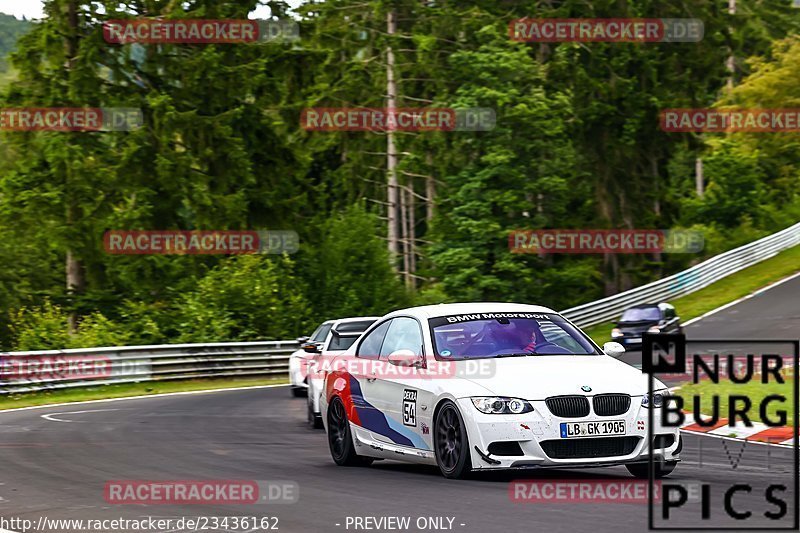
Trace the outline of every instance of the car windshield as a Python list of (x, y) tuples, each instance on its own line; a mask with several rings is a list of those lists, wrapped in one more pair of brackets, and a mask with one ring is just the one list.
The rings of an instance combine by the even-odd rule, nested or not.
[(377, 319), (371, 319), (369, 320), (365, 320), (339, 323), (334, 329), (334, 331), (344, 334), (358, 334), (362, 333), (372, 325)]
[(332, 327), (332, 323), (323, 323), (311, 336), (310, 340), (314, 342), (323, 342), (327, 336)]
[(378, 319), (363, 320), (338, 323), (333, 329), (331, 339), (327, 351), (344, 351), (351, 347), (361, 334), (373, 324)]
[(434, 342), (435, 355), (438, 359), (445, 360), (538, 355), (600, 355), (586, 336), (557, 314), (510, 312), (508, 313), (481, 313), (438, 317), (430, 320)]
[(351, 347), (354, 343), (359, 337), (358, 335), (354, 335), (342, 336), (334, 334), (329, 344), (328, 351), (342, 351), (346, 350)]
[(625, 311), (622, 316), (620, 322), (656, 321), (660, 320), (660, 312), (658, 308), (659, 307), (649, 307), (631, 308)]

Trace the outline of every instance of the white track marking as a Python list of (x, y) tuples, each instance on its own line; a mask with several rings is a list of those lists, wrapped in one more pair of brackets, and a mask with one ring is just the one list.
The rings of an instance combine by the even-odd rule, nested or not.
[[(753, 425), (748, 427), (742, 421), (734, 423), (736, 424), (732, 427), (726, 425), (710, 431), (707, 433), (714, 435), (728, 436), (734, 438), (743, 440), (757, 434), (766, 431), (770, 427), (764, 424), (753, 423)], [(770, 444), (778, 444), (783, 441), (775, 441)]]
[(800, 277), (800, 271), (772, 284), (766, 286), (752, 293), (710, 311), (698, 317), (696, 317), (687, 321), (682, 324), (683, 327), (687, 327), (694, 323), (742, 302), (753, 297), (761, 294), (795, 278)]
[(71, 420), (67, 420), (54, 417), (57, 415), (66, 415), (79, 414), (100, 412), (119, 411), (119, 409), (99, 409), (97, 410), (91, 410), (77, 411), (54, 413), (42, 415), (41, 414), (41, 418), (51, 421), (60, 422), (72, 423), (77, 421)]
[[(286, 384), (276, 384), (274, 385), (268, 385), (244, 387), (235, 387), (220, 389), (214, 389), (157, 394), (135, 396), (105, 399), (89, 400), (73, 402), (68, 402), (18, 408), (12, 409), (0, 410), (0, 414), (65, 406), (71, 406), (88, 404), (112, 402), (153, 398), (160, 398), (174, 396), (201, 394), (207, 394), (219, 392), (247, 390), (252, 389), (260, 389), (289, 386)], [(4, 533), (1, 529), (0, 533)]]

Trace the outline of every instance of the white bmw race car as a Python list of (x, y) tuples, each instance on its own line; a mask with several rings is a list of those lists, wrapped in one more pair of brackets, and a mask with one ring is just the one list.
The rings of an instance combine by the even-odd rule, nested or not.
[(675, 469), (682, 444), (678, 429), (660, 426), (660, 408), (668, 389), (658, 379), (652, 398), (647, 392), (647, 375), (617, 359), (625, 350), (618, 343), (607, 343), (601, 350), (591, 339), (555, 311), (539, 306), (497, 303), (465, 303), (427, 306), (396, 311), (379, 319), (350, 349), (333, 359), (326, 370), (320, 406), (332, 456), (338, 465), (367, 465), (375, 459), (394, 459), (438, 466), (444, 476), (459, 479), (471, 471), (541, 467), (570, 468), (625, 465), (635, 477), (648, 477), (648, 403), (653, 401), (653, 436), (654, 474), (661, 478)]

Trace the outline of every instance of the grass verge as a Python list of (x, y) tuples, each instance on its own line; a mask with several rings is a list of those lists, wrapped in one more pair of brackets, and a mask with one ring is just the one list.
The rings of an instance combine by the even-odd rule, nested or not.
[[(725, 304), (750, 294), (768, 285), (800, 271), (800, 246), (796, 246), (746, 269), (726, 277), (701, 290), (668, 302), (674, 305), (678, 314), (684, 322), (702, 315)], [(611, 322), (586, 328), (584, 331), (600, 345), (611, 340), (610, 333), (615, 324)]]
[(219, 389), (233, 387), (251, 387), (256, 386), (288, 383), (288, 379), (285, 377), (275, 378), (241, 379), (237, 380), (225, 379), (211, 379), (147, 382), (113, 385), (106, 385), (86, 388), (7, 395), (0, 395), (0, 410), (60, 403), (68, 403), (92, 400), (151, 395), (180, 392)]
[[(701, 413), (712, 414), (713, 396), (719, 396), (719, 418), (729, 418), (728, 407), (729, 409), (728, 399), (730, 395), (740, 395), (747, 396), (753, 404), (748, 412), (752, 422), (761, 422), (759, 408), (763, 399), (769, 395), (774, 394), (784, 396), (786, 402), (771, 401), (766, 409), (769, 420), (779, 422), (778, 411), (785, 411), (787, 419), (786, 425), (791, 427), (795, 422), (793, 410), (794, 393), (793, 389), (794, 380), (786, 377), (783, 383), (778, 383), (773, 380), (764, 384), (759, 380), (741, 384), (735, 384), (722, 379), (716, 384), (707, 379), (699, 383), (683, 386), (676, 394), (684, 397), (686, 402), (691, 402), (690, 398), (696, 395), (700, 396)], [(689, 410), (694, 408), (690, 404), (683, 407)]]

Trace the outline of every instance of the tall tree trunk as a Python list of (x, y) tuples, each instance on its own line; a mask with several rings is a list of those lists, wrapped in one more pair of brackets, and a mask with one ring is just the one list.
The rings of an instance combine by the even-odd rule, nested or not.
[(426, 199), (425, 205), (426, 209), (426, 222), (428, 226), (428, 230), (430, 229), (430, 225), (433, 219), (436, 193), (435, 179), (433, 173), (433, 159), (432, 155), (429, 151), (426, 155), (427, 175), (425, 179)]
[[(733, 50), (731, 50), (731, 53), (727, 59), (726, 64), (727, 69), (730, 74), (727, 80), (727, 87), (728, 91), (732, 90), (734, 85), (735, 65), (735, 58), (733, 54)], [(737, 9), (736, 0), (728, 0), (728, 13), (731, 15), (736, 15)], [(729, 31), (733, 33), (733, 28), (729, 26)]]
[[(83, 266), (81, 261), (75, 256), (73, 251), (68, 249), (66, 253), (66, 287), (69, 295), (73, 295), (81, 293), (84, 287)], [(78, 320), (78, 316), (77, 311), (73, 310), (68, 314), (68, 325), (69, 333), (73, 334), (77, 332)]]
[[(650, 156), (651, 168), (653, 179), (653, 187), (655, 196), (654, 205), (654, 212), (658, 218), (659, 226), (657, 227), (662, 227), (661, 220), (660, 186), (658, 161), (655, 155), (651, 154)], [(662, 252), (654, 252), (654, 260), (659, 264), (658, 273), (659, 277), (662, 277), (663, 273)]]
[(661, 214), (660, 191), (660, 184), (658, 162), (657, 157), (651, 153), (650, 159), (651, 167), (651, 171), (653, 179), (653, 187), (655, 199), (654, 200), (654, 212), (656, 216), (660, 218)]
[(66, 6), (66, 11), (69, 33), (66, 37), (65, 48), (66, 46), (67, 63), (67, 67), (71, 69), (73, 66), (75, 58), (77, 54), (78, 44), (78, 0), (70, 0)]
[(603, 253), (604, 273), (604, 296), (609, 296), (619, 292), (619, 258), (615, 253)]
[[(395, 132), (390, 128), (387, 134), (387, 171), (388, 175), (387, 192), (387, 219), (388, 227), (387, 234), (391, 265), (396, 268), (399, 249), (398, 242), (398, 222), (397, 218), (398, 202), (397, 155), (395, 141)], [(390, 44), (387, 48), (387, 109), (396, 109), (396, 84), (394, 76), (394, 53)], [(392, 9), (387, 15), (387, 32), (390, 37), (396, 33), (396, 22), (395, 13)]]
[[(65, 39), (65, 49), (67, 58), (66, 67), (68, 72), (72, 70), (78, 51), (79, 34), (78, 29), (78, 0), (70, 0), (66, 5), (66, 12), (68, 27), (68, 34)], [(67, 246), (65, 263), (66, 285), (67, 295), (73, 296), (82, 292), (84, 288), (83, 266), (70, 241)], [(75, 200), (70, 193), (70, 170), (67, 168), (65, 177), (66, 187), (66, 226), (70, 230), (80, 217), (78, 207)], [(68, 317), (68, 324), (69, 334), (77, 333), (78, 319), (77, 311), (72, 309)]]
[[(612, 184), (609, 176), (610, 172), (608, 168), (604, 166), (599, 169), (597, 174), (598, 180), (595, 185), (595, 197), (596, 197), (599, 219), (613, 223), (614, 218), (614, 212), (610, 190)], [(604, 251), (602, 266), (603, 292), (605, 296), (616, 293), (616, 275), (618, 263), (614, 255)]]
[(703, 197), (704, 193), (704, 183), (703, 162), (702, 158), (698, 157), (695, 162), (695, 179), (696, 193), (698, 197)]
[(400, 219), (402, 254), (403, 270), (403, 275), (406, 286), (410, 286), (411, 282), (410, 247), (410, 234), (408, 224), (408, 193), (406, 187), (404, 186), (399, 189), (400, 195)]
[(408, 285), (412, 290), (416, 288), (416, 227), (415, 204), (415, 197), (413, 187), (413, 180), (409, 180), (408, 201), (408, 246), (409, 268)]

